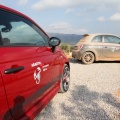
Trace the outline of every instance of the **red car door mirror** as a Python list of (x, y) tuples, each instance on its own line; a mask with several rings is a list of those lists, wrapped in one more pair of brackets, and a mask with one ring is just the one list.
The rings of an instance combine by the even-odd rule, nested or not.
[(61, 40), (60, 39), (55, 37), (51, 37), (49, 42), (50, 46), (54, 47), (59, 45), (61, 42)]

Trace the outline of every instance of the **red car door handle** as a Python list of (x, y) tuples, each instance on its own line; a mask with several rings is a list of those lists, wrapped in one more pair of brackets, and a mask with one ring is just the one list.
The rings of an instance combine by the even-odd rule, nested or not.
[(24, 66), (20, 66), (16, 68), (14, 68), (6, 69), (4, 73), (7, 74), (15, 73), (20, 71), (24, 69)]

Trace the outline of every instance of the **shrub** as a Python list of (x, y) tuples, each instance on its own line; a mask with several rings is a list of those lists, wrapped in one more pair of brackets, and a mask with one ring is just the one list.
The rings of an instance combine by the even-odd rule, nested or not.
[(74, 47), (73, 45), (70, 45), (66, 43), (61, 43), (60, 48), (66, 53), (68, 53), (72, 52), (72, 51)]

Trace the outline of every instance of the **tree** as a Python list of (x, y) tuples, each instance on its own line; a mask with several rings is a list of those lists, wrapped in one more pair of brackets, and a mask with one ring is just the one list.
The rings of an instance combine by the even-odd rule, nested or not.
[(74, 46), (66, 43), (61, 43), (60, 47), (65, 53), (69, 53), (72, 52), (73, 48), (74, 48)]

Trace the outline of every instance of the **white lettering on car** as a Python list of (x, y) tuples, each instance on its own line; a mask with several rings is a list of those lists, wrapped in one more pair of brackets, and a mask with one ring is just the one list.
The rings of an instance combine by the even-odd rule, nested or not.
[(33, 63), (32, 62), (31, 67), (33, 67), (37, 66), (41, 64), (41, 62), (35, 62), (37, 63)]
[(43, 71), (46, 71), (47, 69), (48, 68), (44, 68)]
[(45, 65), (42, 67), (45, 68), (49, 66), (49, 64)]
[(49, 67), (49, 64), (45, 65), (42, 67), (44, 72), (45, 71), (47, 70), (47, 67)]
[(42, 68), (38, 67), (37, 68), (34, 72), (34, 79), (36, 82), (36, 84), (39, 84), (40, 83), (40, 79), (41, 75), (40, 76), (41, 69)]

